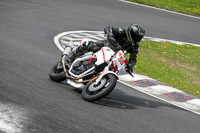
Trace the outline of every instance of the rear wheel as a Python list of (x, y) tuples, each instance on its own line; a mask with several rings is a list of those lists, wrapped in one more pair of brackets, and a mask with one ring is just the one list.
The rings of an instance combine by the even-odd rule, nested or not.
[(83, 99), (87, 100), (85, 101), (89, 101), (91, 102), (99, 99), (104, 97), (110, 93), (115, 87), (117, 82), (117, 79), (115, 75), (111, 74), (108, 74), (104, 76), (99, 83), (100, 84), (95, 85), (95, 82), (92, 81), (88, 82), (84, 89), (82, 91), (82, 95)]
[(51, 69), (49, 73), (49, 75), (50, 79), (56, 82), (60, 82), (65, 80), (66, 78), (66, 76), (63, 69), (62, 65), (63, 64), (58, 62), (56, 63), (55, 64)]

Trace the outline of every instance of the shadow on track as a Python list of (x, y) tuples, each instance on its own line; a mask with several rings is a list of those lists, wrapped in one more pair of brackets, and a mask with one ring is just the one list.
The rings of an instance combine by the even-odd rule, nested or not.
[[(97, 104), (102, 106), (113, 107), (111, 108), (128, 109), (138, 109), (139, 107), (156, 108), (163, 107), (167, 107), (180, 110), (185, 110), (181, 108), (180, 108), (165, 102), (163, 102), (159, 100), (154, 101), (146, 99), (139, 97), (129, 95), (122, 91), (118, 89), (114, 89), (109, 95), (101, 99), (94, 102), (92, 103)], [(80, 94), (81, 93), (78, 88), (78, 90), (74, 88), (73, 91), (74, 91)], [(62, 84), (63, 84), (70, 86), (68, 84), (62, 82)]]
[(180, 108), (173, 105), (171, 105), (167, 103), (155, 101), (149, 100), (142, 98), (129, 95), (128, 95), (122, 91), (118, 89), (115, 89), (113, 92), (106, 97), (97, 101), (93, 102), (96, 104), (104, 106), (116, 108), (123, 109), (138, 109), (138, 107), (156, 108), (163, 107), (169, 107), (175, 109), (182, 110), (184, 110)]

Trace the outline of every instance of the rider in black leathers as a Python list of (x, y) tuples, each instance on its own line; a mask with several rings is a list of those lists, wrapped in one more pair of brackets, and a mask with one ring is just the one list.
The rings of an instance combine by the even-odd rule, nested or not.
[(95, 52), (99, 50), (104, 46), (108, 46), (115, 51), (117, 51), (121, 49), (126, 50), (130, 55), (129, 61), (126, 67), (126, 71), (131, 74), (136, 63), (137, 54), (139, 51), (139, 42), (141, 41), (145, 34), (145, 30), (138, 24), (136, 23), (132, 23), (126, 30), (121, 28), (116, 28), (109, 26), (108, 26), (104, 28), (104, 32), (106, 37), (106, 40), (103, 40), (95, 42), (91, 41), (87, 42), (84, 43), (75, 50), (70, 53), (66, 60), (69, 63), (73, 62), (75, 58), (85, 53), (90, 51)]

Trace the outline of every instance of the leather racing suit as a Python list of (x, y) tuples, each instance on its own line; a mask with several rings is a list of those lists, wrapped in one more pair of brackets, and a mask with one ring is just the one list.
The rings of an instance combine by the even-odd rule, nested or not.
[(126, 30), (121, 28), (116, 28), (109, 26), (108, 26), (104, 28), (104, 32), (106, 37), (106, 40), (101, 40), (96, 42), (90, 41), (88, 44), (84, 43), (80, 46), (68, 56), (68, 62), (72, 62), (75, 58), (80, 56), (84, 54), (84, 53), (91, 52), (89, 51), (95, 52), (99, 51), (102, 47), (107, 46), (108, 46), (115, 51), (121, 50), (126, 50), (128, 54), (129, 52), (130, 54), (130, 56), (129, 61), (126, 67), (129, 73), (132, 72), (133, 69), (136, 63), (137, 54), (139, 51), (139, 43), (135, 43), (134, 45), (130, 44), (128, 40), (127, 39)]

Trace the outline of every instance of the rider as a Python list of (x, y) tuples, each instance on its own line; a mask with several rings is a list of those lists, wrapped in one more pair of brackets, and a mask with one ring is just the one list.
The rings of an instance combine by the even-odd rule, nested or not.
[(130, 55), (129, 61), (126, 67), (126, 71), (131, 74), (136, 63), (137, 54), (139, 51), (139, 42), (141, 41), (145, 34), (145, 31), (139, 24), (135, 23), (134, 23), (130, 25), (126, 30), (121, 28), (116, 28), (109, 26), (108, 26), (104, 28), (104, 32), (106, 37), (106, 40), (96, 41), (98, 42), (88, 41), (82, 42), (82, 45), (81, 45), (75, 50), (70, 53), (66, 60), (69, 63), (73, 62), (75, 58), (86, 53), (90, 51), (95, 52), (101, 49), (102, 47), (107, 45), (108, 46), (115, 51), (117, 51), (121, 49), (126, 50)]

